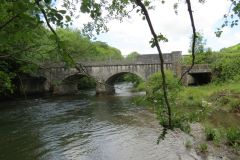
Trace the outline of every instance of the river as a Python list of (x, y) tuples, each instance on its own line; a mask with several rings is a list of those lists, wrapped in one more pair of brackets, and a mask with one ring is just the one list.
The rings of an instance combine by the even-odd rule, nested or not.
[(130, 84), (120, 84), (116, 86), (117, 93), (112, 96), (95, 96), (93, 91), (87, 91), (74, 96), (52, 97), (47, 97), (43, 98), (0, 102), (0, 159), (3, 160), (154, 160), (197, 159), (195, 153), (189, 153), (183, 143), (192, 138), (184, 134), (184, 135), (172, 133), (158, 145), (156, 143), (161, 130), (155, 117), (152, 111), (144, 106), (136, 105), (131, 101), (134, 97), (144, 93), (133, 93), (129, 92)]

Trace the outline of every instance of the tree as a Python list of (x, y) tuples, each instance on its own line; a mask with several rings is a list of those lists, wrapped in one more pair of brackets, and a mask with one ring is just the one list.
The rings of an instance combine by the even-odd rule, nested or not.
[[(195, 47), (195, 52), (196, 54), (203, 53), (208, 50), (207, 49), (206, 47), (205, 49), (206, 44), (206, 40), (200, 32), (197, 32), (196, 35), (197, 35)], [(190, 48), (189, 47), (189, 52), (192, 53), (192, 47), (193, 37), (191, 37)]]
[(224, 20), (223, 24), (219, 27), (218, 27), (216, 32), (215, 33), (217, 37), (220, 37), (223, 32), (223, 28), (228, 27), (234, 28), (232, 27), (238, 26), (240, 15), (240, 0), (229, 0), (231, 1), (231, 5), (229, 9), (228, 14), (227, 12), (224, 16)]
[(136, 59), (139, 55), (139, 53), (134, 51), (134, 52), (129, 53), (126, 57), (126, 60), (128, 60), (132, 61), (136, 60)]

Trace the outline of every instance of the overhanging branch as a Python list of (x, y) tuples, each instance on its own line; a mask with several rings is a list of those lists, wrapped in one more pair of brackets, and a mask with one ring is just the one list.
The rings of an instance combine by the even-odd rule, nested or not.
[(162, 81), (162, 86), (164, 98), (165, 103), (166, 103), (168, 115), (168, 129), (172, 129), (172, 116), (170, 104), (168, 100), (167, 87), (166, 82), (166, 78), (164, 70), (164, 61), (162, 52), (160, 48), (160, 46), (158, 42), (157, 34), (156, 34), (154, 29), (149, 15), (147, 10), (145, 6), (142, 2), (141, 0), (136, 0), (136, 4), (142, 9), (143, 13), (145, 16), (150, 29), (151, 33), (153, 37), (159, 54), (160, 63), (161, 67)]
[(190, 67), (182, 74), (180, 80), (179, 78), (179, 83), (181, 82), (183, 77), (188, 73), (189, 73), (195, 64), (195, 46), (197, 37), (195, 25), (192, 10), (191, 6), (191, 2), (190, 0), (186, 0), (186, 1), (188, 8), (188, 12), (190, 17), (192, 29), (193, 34), (192, 49), (192, 62)]

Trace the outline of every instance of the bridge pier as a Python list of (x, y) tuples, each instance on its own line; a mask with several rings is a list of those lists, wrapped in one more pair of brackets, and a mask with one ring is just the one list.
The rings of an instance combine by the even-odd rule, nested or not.
[(77, 93), (78, 89), (76, 84), (66, 84), (62, 83), (64, 84), (55, 85), (53, 88), (53, 94), (56, 95), (62, 95), (73, 94)]
[(102, 83), (97, 83), (96, 88), (96, 94), (99, 95), (110, 95), (115, 93), (115, 89), (114, 86)]

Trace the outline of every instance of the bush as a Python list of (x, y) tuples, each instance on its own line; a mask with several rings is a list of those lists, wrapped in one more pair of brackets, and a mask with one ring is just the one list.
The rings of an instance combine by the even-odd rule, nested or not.
[(217, 143), (220, 139), (220, 134), (218, 130), (216, 129), (207, 127), (206, 129), (205, 127), (206, 140), (209, 141), (217, 141)]
[[(147, 94), (146, 97), (148, 101), (156, 107), (156, 113), (158, 117), (159, 121), (159, 122), (163, 127), (167, 127), (168, 125), (168, 113), (167, 108), (165, 102), (163, 98), (162, 82), (162, 78), (160, 73), (154, 73), (149, 79), (146, 83), (146, 90)], [(172, 110), (175, 105), (176, 107), (176, 101), (179, 93), (181, 89), (181, 87), (178, 83), (178, 79), (174, 76), (173, 72), (167, 70), (165, 71), (166, 75), (167, 88), (168, 94), (168, 99)], [(185, 132), (189, 132), (190, 130), (189, 124), (187, 120), (186, 115), (182, 115), (177, 113), (172, 113), (172, 127), (175, 128), (179, 128)]]
[(212, 65), (213, 73), (213, 80), (217, 82), (226, 82), (226, 81), (239, 79), (240, 72), (239, 67), (240, 69), (240, 53), (220, 53), (215, 55), (216, 59)]
[[(162, 105), (163, 103), (163, 99), (162, 82), (162, 78), (160, 73), (156, 73), (151, 76), (150, 77), (146, 83), (146, 88), (147, 96), (148, 100), (154, 103), (158, 103)], [(172, 71), (167, 70), (165, 71), (166, 79), (169, 101), (171, 102), (175, 102), (174, 99), (176, 99), (181, 87), (178, 83), (178, 80), (174, 75)]]
[(231, 146), (238, 146), (239, 148), (240, 144), (240, 128), (229, 128), (226, 132), (226, 134), (227, 144)]
[(137, 86), (136, 90), (139, 91), (145, 91), (146, 89), (146, 83), (144, 82), (140, 82)]
[(198, 146), (199, 153), (200, 151), (201, 153), (206, 154), (208, 151), (208, 145), (205, 143), (201, 144)]
[(5, 95), (9, 93), (12, 94), (13, 92), (14, 86), (13, 86), (11, 78), (14, 77), (14, 74), (8, 73), (1, 71), (0, 72), (0, 96), (3, 95)]

